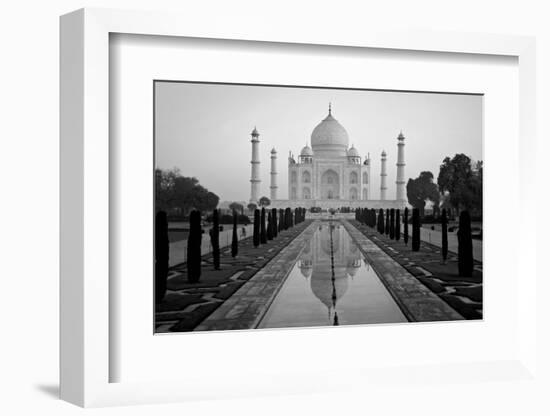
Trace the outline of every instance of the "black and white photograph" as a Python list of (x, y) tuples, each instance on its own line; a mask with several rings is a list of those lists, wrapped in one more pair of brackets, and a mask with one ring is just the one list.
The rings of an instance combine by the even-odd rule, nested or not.
[(154, 81), (155, 211), (155, 333), (162, 333), (446, 321), (483, 319), (483, 266), (482, 257), (483, 95), (471, 94), (184, 82)]

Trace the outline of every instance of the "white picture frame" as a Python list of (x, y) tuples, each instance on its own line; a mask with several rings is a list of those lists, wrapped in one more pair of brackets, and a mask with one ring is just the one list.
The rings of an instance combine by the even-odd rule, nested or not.
[[(261, 380), (242, 380), (224, 391), (210, 383), (206, 378), (180, 381), (111, 382), (109, 368), (116, 356), (110, 348), (110, 313), (109, 278), (112, 262), (109, 251), (110, 229), (110, 172), (112, 168), (109, 147), (109, 35), (115, 33), (178, 37), (274, 42), (286, 44), (329, 45), (336, 47), (374, 48), (458, 54), (504, 55), (517, 58), (519, 71), (519, 219), (519, 241), (536, 241), (535, 230), (527, 224), (528, 211), (535, 198), (534, 186), (529, 177), (529, 157), (535, 146), (535, 40), (529, 37), (481, 34), (378, 31), (361, 30), (360, 34), (343, 32), (327, 33), (322, 25), (308, 27), (307, 32), (298, 27), (286, 27), (284, 31), (275, 24), (239, 26), (237, 22), (219, 22), (214, 26), (205, 25), (205, 20), (186, 15), (100, 9), (82, 9), (61, 17), (61, 216), (61, 303), (60, 320), (61, 398), (82, 407), (179, 401), (200, 398), (249, 396), (279, 392), (293, 393), (329, 391), (342, 387), (336, 382), (305, 385), (306, 378), (315, 379), (316, 374), (272, 374)], [(505, 360), (464, 363), (450, 361), (435, 367), (418, 363), (414, 370), (394, 368), (369, 368), (368, 375), (362, 368), (333, 370), (336, 378), (351, 378), (363, 385), (390, 382), (396, 378), (408, 383), (437, 378), (443, 371), (466, 380), (466, 373), (518, 381), (536, 373), (536, 270), (535, 251), (519, 244), (517, 260), (522, 269), (522, 283), (517, 292), (517, 354)], [(467, 377), (473, 383), (485, 378)]]

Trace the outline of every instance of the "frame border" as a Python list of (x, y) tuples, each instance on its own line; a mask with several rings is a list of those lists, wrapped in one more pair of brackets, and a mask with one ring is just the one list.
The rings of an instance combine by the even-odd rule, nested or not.
[[(528, 225), (537, 220), (529, 208), (536, 203), (536, 189), (529, 173), (532, 153), (536, 153), (536, 45), (534, 37), (504, 35), (421, 31), (391, 31), (385, 32), (362, 30), (360, 34), (334, 32), (329, 34), (317, 27), (311, 27), (306, 31), (282, 30), (273, 21), (238, 29), (227, 19), (205, 26), (196, 16), (161, 12), (129, 11), (91, 8), (78, 10), (60, 17), (60, 395), (61, 399), (83, 407), (178, 401), (210, 397), (198, 387), (189, 389), (189, 383), (109, 383), (109, 376), (109, 345), (109, 33), (288, 43), (347, 47), (393, 49), (430, 52), (499, 55), (517, 57), (519, 67), (519, 115), (520, 211), (519, 234), (522, 241), (536, 241), (536, 230)], [(519, 377), (534, 377), (536, 366), (536, 249), (527, 256), (524, 252), (518, 259), (525, 268), (522, 278), (525, 284), (518, 288), (518, 298), (530, 308), (519, 308), (519, 355), (516, 360), (497, 363), (488, 362), (472, 364), (478, 371), (492, 371), (501, 375), (503, 367)], [(414, 371), (439, 372), (443, 366), (462, 373), (467, 365), (445, 364), (434, 369), (420, 367)], [(366, 379), (389, 378), (385, 374), (396, 370), (381, 369), (370, 371)], [(271, 385), (280, 386), (281, 378), (274, 377)], [(254, 390), (242, 396), (258, 393)]]

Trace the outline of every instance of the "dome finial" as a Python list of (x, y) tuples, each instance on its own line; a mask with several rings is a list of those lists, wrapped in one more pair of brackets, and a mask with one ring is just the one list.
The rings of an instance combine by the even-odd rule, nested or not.
[(331, 115), (331, 102), (329, 102), (329, 115)]

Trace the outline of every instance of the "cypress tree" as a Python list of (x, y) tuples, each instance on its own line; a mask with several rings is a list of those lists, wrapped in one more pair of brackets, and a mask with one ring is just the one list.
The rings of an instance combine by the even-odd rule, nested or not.
[(159, 303), (163, 300), (166, 293), (169, 262), (169, 250), (168, 225), (166, 212), (160, 211), (156, 213), (155, 224), (155, 299), (156, 303)]
[(443, 261), (444, 262), (446, 262), (448, 254), (448, 221), (447, 217), (446, 210), (444, 207), (442, 210), (441, 220), (442, 234), (442, 245), (441, 250)]
[(233, 258), (237, 256), (238, 252), (238, 234), (237, 229), (238, 223), (238, 219), (236, 211), (233, 211), (233, 230), (232, 237), (231, 254)]
[(409, 230), (408, 223), (409, 211), (407, 206), (404, 211), (404, 242), (407, 246), (408, 243), (409, 237)]
[(471, 219), (468, 211), (461, 211), (459, 219), (459, 229), (457, 233), (458, 239), (458, 259), (459, 275), (465, 277), (471, 277), (473, 274), (474, 261), (473, 260), (473, 249), (471, 229)]
[(255, 209), (254, 214), (253, 236), (253, 243), (254, 247), (258, 247), (260, 243), (260, 211), (259, 209)]
[(201, 274), (201, 247), (202, 239), (201, 216), (200, 212), (196, 210), (193, 210), (190, 215), (190, 227), (187, 246), (187, 265), (188, 281), (191, 283), (195, 283), (199, 282)]
[(262, 207), (261, 211), (260, 224), (260, 240), (261, 244), (266, 244), (267, 242), (266, 227), (266, 212), (265, 207)]
[(273, 207), (271, 215), (272, 219), (272, 230), (273, 238), (276, 238), (278, 234), (278, 230), (277, 213), (277, 209)]
[(401, 229), (400, 210), (398, 209), (396, 210), (395, 223), (395, 240), (398, 241), (400, 240)]
[(218, 211), (216, 208), (213, 212), (213, 225), (210, 231), (210, 237), (212, 249), (214, 270), (220, 270), (220, 257), (219, 234), (219, 216)]
[(385, 226), (384, 234), (389, 235), (389, 228), (390, 220), (389, 209), (386, 209)]
[(267, 230), (266, 232), (267, 240), (272, 240), (273, 238), (273, 227), (272, 222), (271, 211), (268, 211), (267, 216)]
[(284, 220), (283, 209), (279, 209), (279, 229), (278, 227), (279, 234), (284, 228)]
[(420, 220), (419, 209), (417, 208), (413, 208), (412, 221), (412, 250), (415, 251), (419, 251), (420, 247)]
[(383, 209), (380, 208), (379, 210), (378, 217), (377, 227), (380, 234), (384, 234), (384, 213)]
[(389, 236), (392, 241), (395, 237), (395, 210), (393, 207), (390, 211), (390, 222)]

